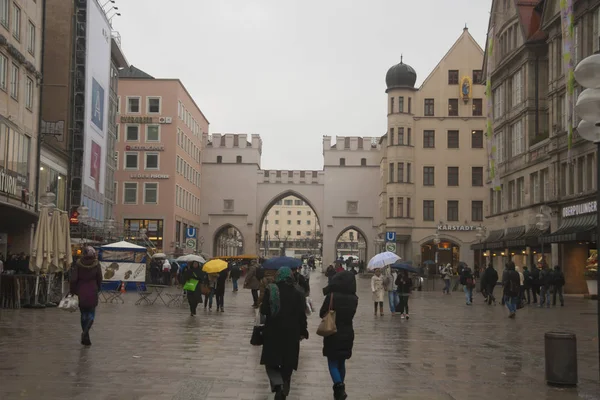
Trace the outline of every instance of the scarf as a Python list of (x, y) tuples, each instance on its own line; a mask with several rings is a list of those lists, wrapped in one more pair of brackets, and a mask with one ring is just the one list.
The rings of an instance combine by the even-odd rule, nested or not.
[(290, 268), (286, 267), (281, 267), (278, 271), (275, 278), (275, 284), (270, 284), (269, 283), (270, 303), (270, 307), (271, 317), (275, 317), (279, 312), (281, 307), (280, 300), (280, 294), (278, 286), (276, 284), (281, 282), (287, 284), (292, 285), (294, 281), (292, 272)]

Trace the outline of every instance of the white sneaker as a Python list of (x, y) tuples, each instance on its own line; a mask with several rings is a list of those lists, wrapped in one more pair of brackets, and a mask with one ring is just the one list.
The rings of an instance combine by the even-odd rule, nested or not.
[(401, 314), (401, 319), (404, 319), (405, 317), (405, 315), (403, 314)]

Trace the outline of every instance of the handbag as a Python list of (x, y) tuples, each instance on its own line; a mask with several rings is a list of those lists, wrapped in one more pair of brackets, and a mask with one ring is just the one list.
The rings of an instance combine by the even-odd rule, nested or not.
[(70, 312), (74, 312), (78, 310), (79, 306), (79, 303), (78, 296), (73, 294), (68, 294), (67, 296), (60, 301), (58, 308), (62, 309), (62, 310)]
[(199, 282), (197, 279), (189, 279), (185, 284), (183, 288), (184, 290), (189, 291), (195, 291)]
[(323, 318), (317, 330), (316, 334), (323, 337), (327, 337), (337, 333), (336, 320), (336, 312), (332, 309), (333, 305), (333, 293), (331, 293), (330, 300), (329, 309), (327, 313)]
[(263, 345), (264, 341), (264, 336), (263, 338), (264, 330), (264, 326), (262, 323), (262, 319), (259, 311), (257, 309), (255, 322), (250, 340), (250, 344), (254, 346), (259, 346)]
[(203, 284), (201, 286), (201, 293), (206, 296), (210, 294), (211, 293), (211, 289), (209, 285)]

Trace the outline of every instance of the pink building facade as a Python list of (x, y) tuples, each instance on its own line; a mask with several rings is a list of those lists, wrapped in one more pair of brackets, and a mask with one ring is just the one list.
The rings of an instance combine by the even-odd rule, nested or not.
[(115, 155), (117, 166), (115, 177), (116, 202), (114, 219), (118, 229), (126, 240), (151, 243), (159, 250), (168, 254), (192, 253), (201, 247), (201, 239), (198, 234), (200, 225), (201, 157), (203, 138), (208, 133), (209, 123), (181, 82), (176, 79), (156, 79), (133, 67), (120, 72), (119, 87), (118, 133)]

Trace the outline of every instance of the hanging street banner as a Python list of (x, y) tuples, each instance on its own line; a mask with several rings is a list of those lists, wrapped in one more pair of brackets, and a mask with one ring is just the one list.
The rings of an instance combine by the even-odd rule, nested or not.
[(574, 121), (573, 117), (574, 101), (574, 87), (575, 83), (574, 70), (575, 67), (572, 53), (573, 47), (574, 26), (573, 23), (573, 0), (560, 0), (560, 6), (562, 29), (563, 59), (563, 68), (565, 73), (566, 91), (567, 124), (568, 148), (567, 162), (572, 162), (571, 153), (573, 134), (573, 125)]
[(108, 281), (142, 282), (145, 282), (146, 274), (146, 263), (140, 263), (114, 262), (108, 261), (100, 261), (103, 276), (103, 280)]

